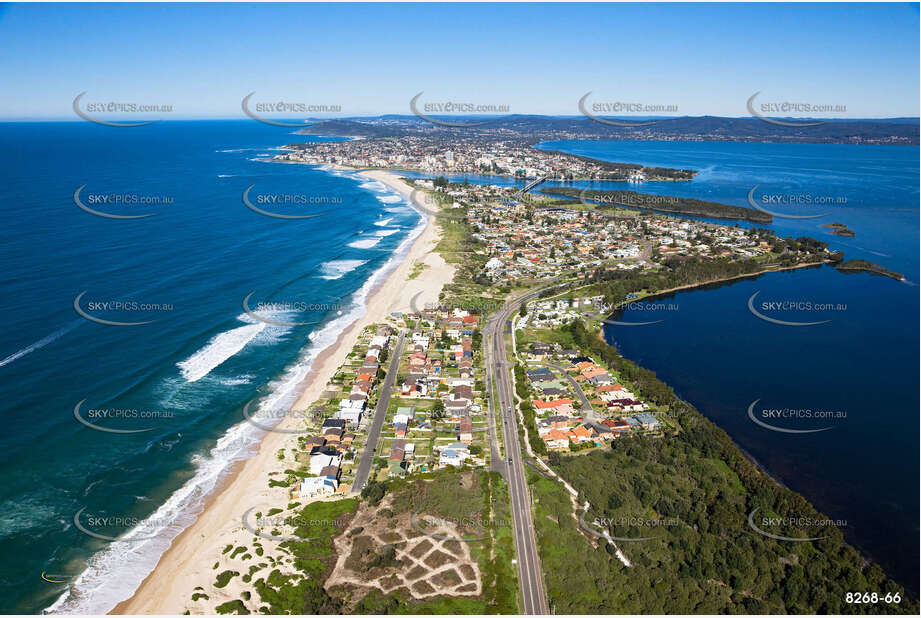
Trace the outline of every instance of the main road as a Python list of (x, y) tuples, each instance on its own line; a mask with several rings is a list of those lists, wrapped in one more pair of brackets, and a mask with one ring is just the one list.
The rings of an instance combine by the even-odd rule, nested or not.
[(391, 397), (392, 391), (396, 378), (404, 344), (405, 333), (401, 330), (398, 340), (392, 351), (389, 368), (381, 388), (374, 414), (373, 421), (364, 450), (360, 458), (351, 490), (352, 495), (360, 492), (367, 481), (375, 456), (377, 445)]
[[(513, 533), (518, 559), (518, 572), (523, 606), (522, 614), (549, 614), (544, 588), (531, 511), (531, 502), (525, 477), (518, 432), (518, 419), (515, 412), (514, 386), (509, 374), (510, 365), (507, 360), (504, 334), (510, 319), (522, 303), (535, 297), (546, 288), (541, 288), (511, 301), (490, 317), (485, 327), (486, 357), (487, 371), (491, 377), (490, 384), (496, 386), (498, 401), (496, 401), (491, 387), (490, 398), (494, 411), (498, 409), (502, 424), (507, 460), (504, 465), (494, 459), (492, 468), (505, 472), (510, 491), (512, 511)], [(494, 431), (495, 425), (491, 421), (490, 428)]]

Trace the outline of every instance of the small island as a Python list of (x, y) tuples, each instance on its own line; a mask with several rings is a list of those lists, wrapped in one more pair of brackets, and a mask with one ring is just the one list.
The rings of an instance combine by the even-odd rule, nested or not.
[(688, 198), (647, 194), (626, 190), (582, 190), (566, 187), (550, 187), (540, 191), (545, 194), (585, 199), (596, 203), (601, 207), (612, 207), (617, 206), (656, 211), (671, 214), (681, 214), (731, 220), (743, 220), (761, 223), (770, 223), (774, 219), (770, 214), (756, 209)]
[(857, 259), (840, 262), (835, 266), (838, 270), (846, 273), (861, 272), (867, 272), (874, 275), (889, 277), (898, 281), (905, 281), (904, 275), (887, 269), (881, 265), (870, 261)]
[(822, 227), (828, 228), (832, 230), (831, 233), (839, 236), (848, 237), (854, 237), (856, 234), (845, 225), (845, 224), (837, 222), (828, 224), (824, 224)]

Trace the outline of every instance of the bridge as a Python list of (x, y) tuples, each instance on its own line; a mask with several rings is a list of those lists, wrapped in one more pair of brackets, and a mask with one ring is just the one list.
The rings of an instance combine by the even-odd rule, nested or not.
[(530, 182), (524, 187), (516, 193), (516, 199), (520, 200), (523, 194), (527, 193), (548, 180), (546, 177), (536, 179)]

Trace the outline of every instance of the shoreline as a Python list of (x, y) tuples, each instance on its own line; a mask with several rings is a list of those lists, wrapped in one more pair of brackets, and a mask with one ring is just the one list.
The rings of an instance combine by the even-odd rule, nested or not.
[(620, 307), (631, 302), (635, 302), (651, 300), (656, 300), (668, 295), (684, 291), (691, 291), (697, 288), (703, 288), (707, 286), (732, 281), (750, 278), (756, 278), (766, 274), (778, 272), (784, 272), (803, 268), (818, 267), (825, 265), (834, 264), (829, 260), (825, 260), (818, 262), (812, 262), (776, 268), (768, 269), (756, 272), (736, 275), (712, 280), (705, 282), (695, 283), (657, 291), (645, 296), (620, 303), (614, 307), (614, 312)]
[[(807, 495), (805, 491), (793, 489), (782, 481), (736, 440), (716, 419), (712, 418), (699, 407), (675, 393), (677, 399), (693, 408), (696, 412), (728, 437), (730, 443), (755, 470), (775, 485), (800, 497), (818, 513), (824, 513), (811, 496)], [(824, 260), (819, 262), (811, 262), (718, 279), (707, 282), (684, 285), (655, 292), (639, 299), (635, 299), (629, 302), (658, 300), (681, 292), (702, 291), (709, 286), (746, 279), (754, 279), (773, 272), (782, 272), (814, 267), (830, 266), (838, 270), (836, 261)], [(863, 542), (859, 543), (850, 537), (842, 530), (845, 544), (860, 554), (863, 559), (883, 568), (872, 549)], [(606, 345), (614, 348), (619, 356), (639, 367), (649, 370), (649, 367), (622, 353), (616, 342), (612, 343), (607, 341), (602, 323), (597, 330), (596, 337)], [(892, 574), (891, 570), (885, 569), (887, 578), (901, 586), (911, 595), (910, 585)], [(865, 272), (885, 276), (862, 269), (854, 269), (850, 272)], [(671, 383), (657, 377), (662, 383), (673, 388)]]
[[(209, 497), (193, 523), (184, 529), (161, 555), (154, 569), (143, 580), (130, 597), (115, 605), (109, 614), (181, 614), (190, 608), (192, 588), (213, 579), (212, 563), (221, 556), (221, 549), (236, 538), (251, 537), (240, 524), (240, 518), (247, 509), (264, 503), (283, 504), (287, 502), (287, 489), (268, 488), (268, 474), (284, 469), (287, 464), (277, 459), (276, 453), (290, 442), (296, 445), (298, 435), (272, 431), (263, 435), (256, 455), (236, 462), (226, 472), (226, 476)], [(302, 409), (317, 399), (352, 349), (359, 335), (367, 325), (383, 321), (392, 311), (410, 311), (410, 299), (420, 291), (425, 302), (436, 301), (443, 286), (453, 278), (454, 270), (433, 250), (442, 236), (435, 217), (424, 216), (424, 228), (410, 242), (399, 263), (372, 285), (364, 304), (364, 313), (343, 329), (334, 342), (318, 353), (301, 384), (302, 390), (291, 409)], [(363, 171), (359, 175), (378, 182), (399, 193), (412, 204), (412, 189), (395, 175), (381, 171)], [(429, 266), (413, 279), (407, 277), (417, 261)], [(297, 423), (286, 417), (275, 427), (286, 428)]]
[[(701, 283), (690, 284), (658, 291), (639, 299), (634, 299), (628, 302), (657, 300), (667, 296), (686, 291), (692, 291), (712, 285), (749, 278), (757, 278), (768, 273), (790, 271), (803, 268), (814, 267), (830, 264), (830, 261), (824, 261), (800, 264), (752, 273), (732, 276)], [(742, 454), (759, 472), (767, 477), (778, 486), (789, 489), (786, 485), (769, 472), (758, 460), (739, 445), (730, 437), (733, 444)], [(637, 362), (623, 355), (617, 346), (608, 342), (604, 336), (604, 327), (599, 327), (597, 334), (598, 338), (606, 344), (615, 348), (622, 357), (640, 366)], [(696, 409), (698, 408), (689, 402), (684, 402)], [(711, 420), (718, 428), (718, 424)], [(702, 415), (707, 416), (698, 410)]]
[[(356, 171), (360, 170), (371, 171), (382, 171), (394, 173), (403, 172), (408, 172), (436, 177), (449, 175), (456, 176), (468, 176), (472, 175), (505, 179), (521, 182), (525, 184), (539, 178), (535, 177), (521, 178), (512, 174), (502, 174), (486, 171), (462, 171), (458, 172), (445, 170), (433, 172), (399, 166), (377, 167), (373, 166), (355, 167), (329, 163), (319, 164), (294, 161), (277, 161), (275, 162), (311, 165), (326, 165), (336, 169)], [(607, 182), (636, 184), (637, 181), (625, 178), (609, 179), (601, 179), (590, 177), (557, 178), (545, 177), (543, 181), (556, 182)], [(538, 148), (536, 144), (529, 147), (542, 152), (553, 153), (585, 159), (603, 165), (626, 166), (639, 165), (643, 170), (647, 167), (639, 164), (621, 163), (615, 163), (560, 151), (549, 151)], [(639, 182), (681, 182), (694, 180), (690, 178), (657, 178), (644, 180)], [(275, 149), (288, 152), (294, 152), (298, 150), (289, 144)], [(361, 136), (345, 136), (344, 141), (367, 139)], [(341, 137), (341, 136), (304, 133), (302, 134), (318, 137)], [(695, 177), (699, 172), (692, 170)]]

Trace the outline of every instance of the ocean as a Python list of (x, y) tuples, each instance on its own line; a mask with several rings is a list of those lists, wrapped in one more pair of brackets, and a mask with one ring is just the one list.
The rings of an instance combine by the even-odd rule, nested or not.
[(45, 610), (102, 614), (132, 593), (172, 539), (189, 523), (232, 463), (253, 453), (263, 433), (243, 418), (243, 407), (251, 401), (263, 424), (275, 422), (298, 395), (298, 385), (314, 359), (363, 309), (365, 296), (421, 230), (421, 216), (383, 184), (331, 169), (267, 162), (278, 147), (306, 138), (252, 121), (188, 121), (117, 129), (84, 122), (2, 124), (0, 136), (5, 193), (3, 242), (0, 248), (6, 326), (0, 335), (0, 391), (5, 428), (0, 443), (0, 588), (9, 613), (36, 613)]

